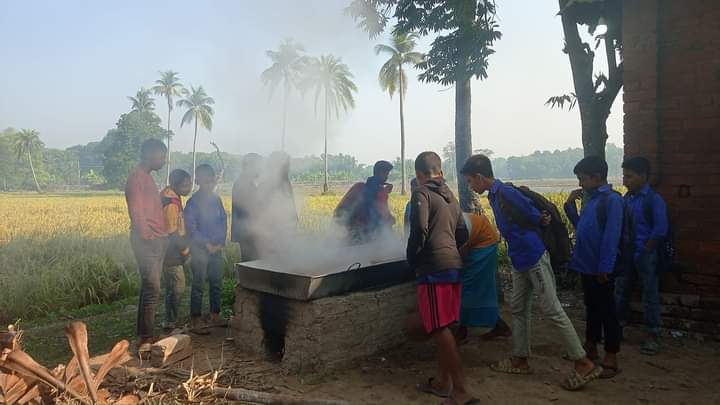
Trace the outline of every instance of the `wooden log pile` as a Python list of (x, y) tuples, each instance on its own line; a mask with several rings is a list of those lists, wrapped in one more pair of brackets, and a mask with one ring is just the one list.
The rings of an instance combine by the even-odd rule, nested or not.
[(81, 322), (71, 322), (64, 331), (74, 356), (67, 366), (60, 365), (54, 369), (50, 370), (36, 362), (32, 357), (22, 350), (20, 340), (22, 333), (11, 328), (6, 332), (0, 332), (0, 347), (2, 351), (0, 355), (0, 404), (43, 404), (68, 402), (112, 404), (117, 403), (133, 403), (135, 396), (115, 396), (108, 390), (102, 387), (103, 381), (111, 370), (129, 360), (128, 350), (129, 344), (126, 339), (117, 343), (109, 354), (105, 355), (97, 372), (93, 372), (90, 364), (94, 361), (89, 356), (87, 326)]

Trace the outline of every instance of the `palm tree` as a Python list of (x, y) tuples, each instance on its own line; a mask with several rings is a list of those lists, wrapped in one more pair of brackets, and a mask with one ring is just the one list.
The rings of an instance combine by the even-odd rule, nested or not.
[(41, 150), (44, 146), (43, 142), (40, 140), (38, 131), (29, 129), (24, 129), (17, 133), (14, 140), (14, 149), (18, 159), (23, 159), (26, 155), (29, 163), (35, 184), (36, 190), (39, 194), (41, 191), (35, 172), (32, 158), (32, 154)]
[(297, 43), (290, 39), (281, 43), (277, 51), (267, 50), (266, 55), (272, 60), (272, 65), (261, 73), (261, 78), (265, 85), (270, 85), (270, 95), (272, 96), (276, 87), (282, 84), (283, 88), (283, 108), (281, 150), (285, 151), (287, 103), (292, 86), (297, 87), (304, 67), (307, 62), (307, 57), (303, 54), (305, 50), (301, 44)]
[(309, 61), (301, 87), (305, 89), (315, 88), (315, 108), (317, 112), (318, 101), (322, 93), (324, 104), (324, 182), (323, 189), (326, 194), (329, 188), (328, 181), (328, 125), (329, 115), (333, 110), (337, 118), (341, 109), (346, 111), (355, 107), (353, 93), (357, 92), (357, 87), (352, 80), (353, 76), (346, 64), (342, 63), (341, 59), (331, 55), (324, 55), (318, 58), (313, 58)]
[(170, 145), (171, 133), (170, 124), (171, 114), (174, 105), (173, 98), (176, 97), (181, 97), (183, 88), (177, 73), (169, 70), (164, 72), (160, 72), (161, 78), (155, 81), (156, 85), (152, 89), (156, 95), (164, 96), (167, 101), (168, 110), (167, 125), (167, 144), (168, 150), (166, 166), (167, 166), (166, 181), (166, 185), (169, 184), (170, 166)]
[(132, 112), (153, 112), (155, 108), (155, 102), (151, 95), (151, 91), (142, 87), (137, 93), (135, 97), (127, 97), (132, 103)]
[[(383, 90), (388, 92), (391, 98), (397, 89), (399, 93), (400, 119), (401, 151), (401, 157), (400, 161), (405, 163), (405, 140), (403, 103), (407, 90), (407, 77), (402, 65), (409, 65), (414, 66), (423, 61), (424, 55), (418, 52), (413, 51), (416, 45), (417, 35), (411, 33), (397, 32), (393, 33), (391, 45), (379, 44), (374, 48), (377, 55), (386, 54), (390, 56), (389, 58), (381, 68), (379, 74), (379, 79), (380, 85)], [(402, 196), (406, 194), (406, 172), (404, 163), (401, 166), (401, 175), (402, 179), (401, 192)]]
[(178, 100), (177, 107), (183, 107), (187, 109), (181, 121), (181, 127), (185, 124), (191, 123), (194, 119), (195, 128), (193, 142), (192, 158), (193, 162), (192, 171), (192, 183), (195, 184), (196, 154), (196, 147), (198, 128), (198, 121), (206, 129), (211, 131), (212, 129), (214, 111), (211, 106), (215, 103), (214, 99), (208, 96), (202, 86), (196, 88), (191, 85), (191, 90), (183, 89), (183, 94), (185, 98)]

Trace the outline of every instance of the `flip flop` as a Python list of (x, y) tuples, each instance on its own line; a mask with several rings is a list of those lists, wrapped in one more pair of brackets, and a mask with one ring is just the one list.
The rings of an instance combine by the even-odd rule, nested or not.
[(416, 384), (416, 389), (420, 392), (433, 395), (442, 398), (449, 398), (450, 392), (443, 392), (435, 388), (433, 385), (434, 378), (430, 377), (426, 383), (422, 383)]
[[(481, 403), (479, 399), (473, 398), (462, 404), (463, 405), (478, 405)], [(441, 405), (461, 405), (450, 398), (449, 399), (439, 404)]]
[(658, 342), (657, 342), (653, 340), (646, 340), (642, 345), (640, 349), (641, 354), (652, 356), (656, 355), (659, 353), (660, 349)]
[(588, 384), (594, 380), (599, 378), (603, 371), (602, 366), (596, 366), (587, 375), (583, 376), (575, 371), (561, 384), (562, 388), (569, 391), (576, 391), (580, 389)]
[(200, 328), (191, 328), (190, 331), (191, 333), (202, 336), (206, 336), (211, 334), (211, 332), (204, 327)]
[(518, 375), (525, 375), (532, 374), (532, 369), (528, 368), (523, 368), (513, 367), (511, 359), (505, 359), (497, 363), (490, 365), (490, 370), (500, 373)]
[(613, 378), (621, 373), (623, 371), (619, 367), (602, 365), (603, 370), (599, 377), (601, 379), (609, 379)]

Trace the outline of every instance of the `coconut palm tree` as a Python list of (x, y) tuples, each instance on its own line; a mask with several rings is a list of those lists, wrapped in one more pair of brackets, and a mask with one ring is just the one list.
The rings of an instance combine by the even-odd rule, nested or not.
[(302, 81), (301, 89), (314, 89), (315, 95), (315, 108), (317, 112), (319, 98), (323, 94), (324, 112), (324, 182), (323, 189), (326, 194), (329, 188), (328, 173), (328, 122), (330, 113), (334, 112), (337, 118), (341, 110), (346, 111), (355, 107), (353, 93), (357, 93), (357, 87), (352, 80), (353, 76), (346, 64), (342, 63), (341, 59), (331, 55), (324, 55), (318, 58), (310, 59)]
[(287, 104), (292, 87), (298, 87), (303, 69), (308, 59), (304, 54), (304, 46), (289, 39), (281, 43), (277, 51), (269, 50), (265, 52), (272, 62), (271, 66), (262, 72), (261, 77), (264, 84), (270, 86), (270, 96), (272, 97), (275, 89), (281, 84), (283, 88), (283, 110), (282, 123), (281, 150), (285, 152), (286, 140), (286, 126)]
[[(376, 55), (385, 54), (389, 55), (389, 58), (381, 68), (379, 74), (379, 80), (381, 88), (389, 94), (391, 98), (397, 90), (399, 94), (400, 118), (401, 154), (401, 162), (405, 162), (405, 135), (403, 102), (407, 91), (407, 77), (403, 66), (406, 65), (414, 66), (422, 62), (424, 58), (424, 54), (413, 51), (416, 45), (417, 35), (410, 33), (399, 32), (395, 31), (393, 34), (390, 45), (378, 44), (375, 48)], [(404, 163), (401, 166), (401, 175), (402, 179), (401, 194), (406, 195), (406, 172)]]
[(208, 96), (202, 86), (196, 88), (191, 85), (191, 90), (183, 89), (183, 98), (177, 101), (177, 106), (187, 109), (181, 121), (181, 127), (194, 121), (195, 128), (194, 133), (192, 155), (192, 183), (195, 184), (196, 154), (196, 146), (198, 130), (198, 122), (208, 131), (212, 130), (214, 110), (211, 106), (215, 103), (214, 99)]
[(182, 95), (183, 86), (180, 82), (177, 72), (169, 70), (168, 71), (160, 72), (161, 78), (155, 81), (156, 85), (152, 89), (155, 94), (166, 98), (168, 107), (167, 128), (167, 144), (168, 150), (166, 166), (166, 185), (169, 184), (170, 166), (170, 149), (171, 131), (170, 127), (171, 113), (173, 109), (174, 103), (173, 99)]
[(14, 139), (14, 150), (18, 159), (23, 159), (26, 155), (27, 157), (34, 181), (37, 193), (40, 193), (41, 191), (34, 168), (32, 157), (32, 154), (41, 150), (44, 146), (43, 142), (40, 140), (38, 131), (29, 129), (24, 129), (17, 133)]
[(155, 102), (151, 95), (151, 91), (142, 87), (137, 93), (135, 97), (127, 97), (132, 103), (132, 112), (153, 112), (155, 108)]

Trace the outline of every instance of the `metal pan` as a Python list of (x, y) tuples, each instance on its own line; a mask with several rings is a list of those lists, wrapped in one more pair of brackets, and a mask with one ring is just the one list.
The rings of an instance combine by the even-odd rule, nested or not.
[(263, 292), (296, 300), (307, 301), (330, 296), (340, 295), (350, 292), (372, 288), (395, 285), (413, 280), (415, 276), (404, 259), (392, 259), (364, 266), (359, 263), (350, 263), (347, 268), (324, 272), (305, 274), (286, 269), (273, 269), (268, 263), (257, 261), (236, 264), (237, 277), (239, 285), (248, 289)]

